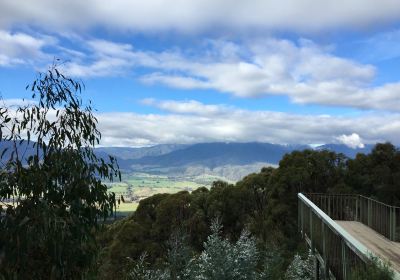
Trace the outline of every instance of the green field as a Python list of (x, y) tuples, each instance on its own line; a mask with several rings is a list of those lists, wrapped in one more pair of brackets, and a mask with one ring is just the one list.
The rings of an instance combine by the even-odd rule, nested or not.
[(161, 175), (155, 175), (143, 173), (133, 173), (129, 174), (122, 174), (122, 182), (116, 182), (107, 184), (109, 188), (108, 191), (115, 193), (117, 199), (123, 196), (125, 203), (120, 200), (121, 203), (117, 206), (117, 212), (125, 214), (135, 211), (140, 200), (158, 193), (175, 193), (181, 191), (192, 191), (202, 186), (209, 187), (216, 178), (212, 177), (208, 178), (202, 177), (200, 181), (196, 178), (185, 177), (185, 178), (170, 177)]

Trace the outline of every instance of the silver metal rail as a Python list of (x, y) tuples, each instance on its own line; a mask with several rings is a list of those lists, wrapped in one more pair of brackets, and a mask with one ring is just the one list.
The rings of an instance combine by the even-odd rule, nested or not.
[[(328, 214), (323, 211), (307, 197), (300, 192), (298, 195), (298, 208), (299, 229), (304, 239), (306, 240), (317, 260), (316, 273), (316, 279), (331, 279), (346, 280), (359, 271), (365, 268), (368, 263), (370, 258), (375, 255), (362, 244), (335, 222)], [(400, 280), (400, 274), (395, 271), (395, 279)]]

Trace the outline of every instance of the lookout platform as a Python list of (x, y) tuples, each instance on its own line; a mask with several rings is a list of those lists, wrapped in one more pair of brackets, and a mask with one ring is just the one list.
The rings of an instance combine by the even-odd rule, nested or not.
[(372, 252), (377, 256), (384, 260), (389, 261), (393, 269), (400, 272), (400, 242), (391, 241), (362, 223), (354, 221), (334, 221), (367, 248), (368, 250)]
[(381, 261), (389, 262), (394, 274), (394, 279), (400, 280), (400, 207), (394, 207), (366, 197), (358, 195), (320, 194), (306, 194), (298, 193), (299, 230), (310, 247), (312, 252), (316, 257), (315, 279), (330, 279), (345, 280), (352, 279), (361, 270), (365, 270), (370, 263), (371, 258), (378, 257)]

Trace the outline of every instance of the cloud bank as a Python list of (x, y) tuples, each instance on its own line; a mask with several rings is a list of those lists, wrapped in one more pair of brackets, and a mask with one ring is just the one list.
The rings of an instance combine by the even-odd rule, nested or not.
[(145, 32), (166, 31), (170, 30), (189, 33), (220, 29), (234, 30), (235, 32), (255, 30), (274, 30), (312, 32), (335, 28), (364, 28), (392, 22), (400, 17), (400, 12), (397, 0), (324, 0), (286, 0), (276, 1), (272, 0), (258, 1), (206, 0), (176, 0), (172, 1), (162, 0), (133, 1), (125, 0), (115, 0), (111, 3), (107, 1), (97, 0), (90, 0), (82, 1), (78, 0), (64, 1), (40, 0), (25, 0), (22, 5), (19, 1), (0, 0), (0, 26), (6, 27), (20, 25), (38, 26), (44, 29), (79, 30), (100, 26), (109, 30)]
[(375, 143), (379, 141), (391, 141), (396, 144), (400, 144), (400, 114), (363, 115), (356, 117), (345, 117), (321, 115), (301, 115), (286, 113), (266, 111), (251, 111), (234, 108), (223, 105), (210, 105), (195, 101), (152, 100), (151, 102), (144, 101), (151, 106), (155, 106), (169, 113), (164, 114), (106, 113), (98, 114), (100, 128), (103, 136), (101, 144), (107, 146), (111, 145), (124, 146), (139, 146), (166, 143), (190, 143), (226, 141), (241, 142), (257, 141), (261, 142), (295, 144), (330, 143), (343, 143), (352, 147), (360, 147), (365, 143)]
[(130, 44), (122, 44), (104, 40), (79, 38), (72, 39), (73, 43), (80, 44), (81, 49), (66, 48), (59, 44), (56, 37), (40, 34), (12, 33), (0, 29), (0, 66), (10, 66), (23, 64), (39, 65), (52, 60), (55, 48), (59, 55), (71, 59), (64, 66), (66, 72), (76, 77), (101, 77), (133, 75), (137, 69), (142, 70), (136, 78), (146, 84), (161, 84), (169, 87), (188, 90), (195, 89), (211, 90), (241, 98), (258, 98), (276, 95), (288, 96), (292, 103), (347, 107), (366, 110), (400, 111), (400, 82), (391, 82), (380, 84), (374, 83), (378, 71), (372, 64), (363, 64), (348, 58), (343, 58), (334, 54), (331, 47), (318, 45), (309, 40), (300, 39), (296, 42), (272, 37), (266, 39), (240, 43), (223, 40), (205, 40), (202, 46), (197, 50), (175, 48), (157, 52), (136, 49)]
[[(304, 38), (315, 37), (334, 31), (375, 30), (400, 20), (399, 0), (284, 0), (280, 1), (184, 0), (167, 1), (163, 0), (134, 1), (116, 0), (111, 3), (102, 0), (72, 1), (27, 0), (22, 4), (18, 1), (0, 0), (0, 67), (19, 67), (28, 65), (37, 69), (51, 62), (55, 56), (70, 60), (63, 66), (69, 74), (86, 79), (94, 78), (130, 76), (147, 85), (156, 85), (185, 90), (204, 90), (241, 99), (267, 98), (271, 96), (287, 96), (291, 103), (352, 108), (354, 116), (307, 115), (267, 111), (250, 111), (222, 104), (205, 104), (197, 100), (187, 101), (143, 99), (142, 104), (163, 110), (167, 114), (98, 113), (100, 128), (103, 133), (102, 145), (141, 146), (162, 143), (189, 143), (223, 141), (253, 141), (294, 144), (329, 143), (342, 143), (352, 147), (361, 147), (365, 144), (388, 140), (400, 145), (400, 81), (379, 82), (380, 73), (377, 66), (335, 54), (335, 46), (320, 45)], [(164, 33), (168, 35), (177, 34), (179, 38), (203, 37), (199, 45), (186, 47), (169, 46), (162, 50), (137, 49), (134, 43), (121, 43), (95, 37), (100, 33), (109, 38), (125, 38), (139, 33), (151, 37)], [(364, 61), (377, 61), (399, 57), (398, 44), (399, 30), (394, 30), (371, 37), (365, 42)], [(296, 34), (294, 40), (284, 39), (277, 34)], [(19, 104), (20, 100), (8, 100), (9, 104)], [(213, 41), (205, 38), (225, 38)]]
[(285, 39), (270, 38), (248, 43), (239, 44), (228, 41), (205, 41), (203, 50), (194, 55), (188, 50), (177, 49), (158, 52), (136, 50), (132, 45), (115, 43), (102, 40), (94, 40), (86, 42), (87, 51), (91, 54), (84, 60), (79, 59), (66, 65), (66, 71), (75, 76), (91, 77), (119, 75), (138, 69), (146, 69), (147, 73), (137, 78), (146, 84), (162, 84), (169, 87), (184, 89), (208, 89), (242, 98), (257, 98), (275, 95), (288, 96), (292, 102), (302, 104), (315, 104), (348, 107), (363, 109), (400, 111), (400, 82), (385, 83), (380, 85), (375, 85), (374, 80), (377, 74), (377, 69), (372, 65), (359, 63), (353, 60), (334, 55), (329, 47), (317, 45), (310, 40), (300, 39), (297, 43)]

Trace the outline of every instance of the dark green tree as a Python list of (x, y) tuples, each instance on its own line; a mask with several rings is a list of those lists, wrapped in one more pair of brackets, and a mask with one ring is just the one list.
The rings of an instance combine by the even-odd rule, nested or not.
[(0, 147), (1, 160), (0, 181), (0, 254), (0, 276), (11, 279), (79, 279), (87, 275), (95, 259), (97, 247), (94, 235), (100, 226), (100, 222), (112, 214), (115, 204), (115, 195), (107, 193), (107, 187), (102, 181), (106, 179), (112, 180), (116, 176), (120, 178), (118, 166), (114, 158), (104, 159), (95, 156), (93, 149), (101, 137), (91, 103), (84, 105), (80, 96), (83, 84), (60, 73), (55, 64), (47, 72), (39, 74), (37, 78), (27, 89), (31, 91), (35, 103), (13, 109), (0, 108)]
[(346, 178), (347, 184), (352, 186), (358, 193), (373, 197), (385, 203), (396, 205), (400, 205), (400, 196), (399, 192), (400, 186), (400, 151), (395, 146), (390, 143), (378, 143), (368, 155), (358, 154), (356, 158), (348, 161), (348, 170)]
[(260, 173), (254, 173), (250, 174), (237, 183), (237, 186), (242, 189), (247, 190), (247, 195), (245, 196), (249, 201), (252, 211), (249, 211), (249, 215), (251, 218), (251, 222), (249, 223), (249, 227), (252, 233), (256, 236), (261, 239), (263, 243), (267, 242), (269, 237), (271, 236), (271, 232), (268, 218), (267, 214), (268, 206), (269, 206), (268, 199), (269, 194), (273, 188), (273, 176), (276, 170), (271, 167), (263, 167)]

